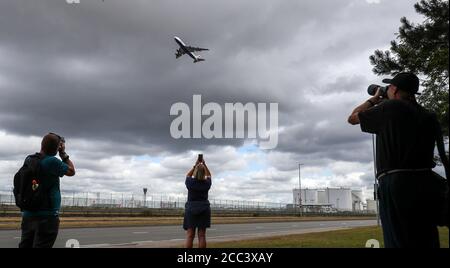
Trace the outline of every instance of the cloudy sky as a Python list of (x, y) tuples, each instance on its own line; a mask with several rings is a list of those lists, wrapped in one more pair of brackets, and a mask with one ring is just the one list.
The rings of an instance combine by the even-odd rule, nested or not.
[[(202, 152), (213, 174), (213, 187), (210, 193), (212, 198), (282, 202), (292, 202), (292, 188), (298, 186), (298, 163), (302, 163), (302, 187), (327, 187), (341, 186), (363, 188), (369, 197), (372, 191), (373, 171), (371, 136), (345, 122), (352, 109), (367, 98), (367, 84), (380, 83), (381, 78), (373, 75), (368, 57), (377, 49), (387, 49), (400, 25), (400, 17), (405, 16), (416, 23), (423, 20), (412, 8), (416, 1), (358, 0), (229, 0), (225, 1), (189, 0), (81, 0), (81, 4), (69, 5), (63, 0), (5, 0), (0, 2), (0, 191), (9, 191), (12, 186), (12, 178), (27, 154), (39, 151), (41, 137), (51, 130), (65, 136), (67, 151), (77, 168), (77, 177), (62, 179), (62, 190), (68, 192), (98, 192), (141, 193), (143, 187), (148, 187), (151, 194), (185, 195), (184, 176), (195, 160), (198, 153)], [(193, 94), (202, 94), (202, 102), (231, 103), (279, 103), (278, 147), (263, 151), (253, 139), (173, 139), (170, 134), (170, 124), (175, 117), (169, 115), (172, 103), (184, 102), (191, 106)], [(202, 54), (206, 61), (194, 65), (187, 55), (175, 60), (176, 44), (173, 39), (175, 35), (192, 45), (211, 48)]]

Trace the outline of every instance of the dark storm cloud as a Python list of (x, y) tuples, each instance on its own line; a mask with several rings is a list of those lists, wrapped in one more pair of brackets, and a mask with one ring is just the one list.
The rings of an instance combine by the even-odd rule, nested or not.
[[(392, 37), (391, 31), (373, 31), (386, 25), (397, 24), (402, 14), (392, 14), (400, 6), (413, 7), (408, 1), (391, 1), (382, 5), (369, 5), (364, 1), (220, 1), (189, 1), (189, 6), (183, 1), (83, 1), (79, 6), (69, 5), (60, 0), (32, 1), (17, 0), (0, 2), (0, 124), (2, 129), (15, 134), (41, 136), (48, 131), (56, 131), (70, 138), (98, 141), (100, 145), (95, 150), (126, 155), (149, 153), (177, 152), (209, 145), (241, 145), (243, 140), (175, 140), (170, 137), (169, 128), (172, 118), (168, 115), (171, 104), (182, 101), (191, 104), (193, 94), (202, 94), (204, 102), (278, 102), (280, 106), (280, 125), (287, 127), (286, 132), (280, 134), (278, 150), (318, 157), (361, 161), (368, 160), (367, 154), (358, 152), (357, 146), (367, 141), (367, 137), (346, 125), (347, 107), (341, 102), (332, 108), (310, 102), (305, 96), (309, 91), (317, 95), (342, 92), (355, 92), (357, 82), (360, 88), (368, 82), (352, 74), (329, 81), (329, 86), (321, 88), (316, 86), (322, 75), (321, 66), (336, 64), (374, 44), (374, 48), (385, 45)], [(179, 35), (191, 44), (211, 48), (211, 52), (205, 52), (206, 62), (194, 65), (187, 56), (175, 61), (173, 35)], [(296, 76), (284, 80), (283, 72), (291, 68)], [(324, 121), (325, 130), (315, 123)], [(344, 113), (335, 111), (345, 107)]]

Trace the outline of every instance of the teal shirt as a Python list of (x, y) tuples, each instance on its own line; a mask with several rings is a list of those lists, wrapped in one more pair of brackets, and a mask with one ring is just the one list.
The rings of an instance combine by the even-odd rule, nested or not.
[(65, 175), (68, 169), (68, 165), (60, 160), (54, 156), (45, 156), (40, 163), (40, 172), (41, 182), (46, 184), (45, 186), (49, 188), (50, 202), (50, 210), (28, 211), (24, 210), (22, 213), (23, 217), (46, 216), (58, 216), (61, 205), (60, 178)]

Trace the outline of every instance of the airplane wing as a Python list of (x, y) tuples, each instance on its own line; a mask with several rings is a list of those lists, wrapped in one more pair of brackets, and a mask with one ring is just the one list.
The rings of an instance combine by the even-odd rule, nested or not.
[(210, 49), (202, 48), (194, 47), (186, 46), (186, 49), (191, 52), (201, 51), (205, 51)]

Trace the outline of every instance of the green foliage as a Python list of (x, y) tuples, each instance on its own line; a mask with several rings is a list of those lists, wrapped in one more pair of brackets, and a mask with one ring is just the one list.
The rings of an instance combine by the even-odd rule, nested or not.
[(449, 29), (449, 2), (440, 0), (422, 0), (414, 6), (417, 12), (426, 18), (421, 24), (414, 24), (403, 17), (401, 19), (401, 24), (396, 40), (391, 41), (391, 47), (389, 51), (384, 51), (376, 50), (370, 58), (370, 62), (374, 66), (373, 72), (378, 75), (394, 75), (403, 71), (409, 71), (419, 75), (423, 89), (422, 94), (419, 98), (419, 102), (427, 108), (436, 113), (441, 124), (444, 136), (449, 136), (449, 100), (449, 41), (448, 37)]

